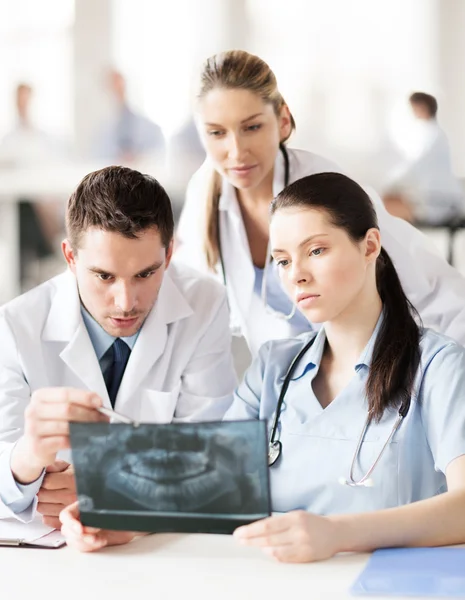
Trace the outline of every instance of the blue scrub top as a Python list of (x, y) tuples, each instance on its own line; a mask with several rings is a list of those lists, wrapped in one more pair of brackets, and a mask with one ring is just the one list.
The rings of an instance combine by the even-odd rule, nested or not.
[[(394, 507), (431, 497), (446, 490), (445, 470), (448, 464), (458, 456), (465, 454), (465, 349), (451, 339), (427, 329), (422, 330), (421, 359), (409, 412), (372, 473), (373, 487), (351, 487), (338, 483), (341, 477), (348, 479), (355, 450), (367, 416), (366, 384), (379, 323), (355, 366), (353, 378), (344, 390), (324, 410), (313, 392), (312, 381), (318, 372), (326, 339), (324, 327), (316, 335), (314, 343), (299, 362), (289, 386), (281, 415), (279, 431), (283, 447), (280, 459), (270, 470), (272, 509), (278, 512), (302, 509), (323, 515), (362, 512)], [(290, 363), (315, 333), (310, 333), (291, 339), (270, 341), (263, 345), (235, 395), (233, 404), (224, 417), (228, 420), (267, 419), (270, 427), (281, 387)], [(388, 438), (398, 415), (397, 411), (386, 411), (379, 423), (372, 423), (368, 429), (353, 473), (356, 481), (366, 474)]]

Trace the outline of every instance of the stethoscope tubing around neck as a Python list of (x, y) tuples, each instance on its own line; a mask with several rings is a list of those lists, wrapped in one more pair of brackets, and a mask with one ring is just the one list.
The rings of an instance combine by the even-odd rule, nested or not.
[[(360, 479), (356, 480), (354, 474), (356, 462), (361, 450), (365, 435), (371, 422), (370, 414), (368, 414), (362, 431), (359, 438), (352, 460), (348, 479), (342, 477), (338, 480), (341, 484), (356, 487), (362, 486), (371, 487), (373, 483), (370, 477), (380, 461), (387, 447), (398, 430), (409, 411), (411, 402), (409, 395), (402, 403), (398, 411), (398, 415), (390, 434), (379, 453), (367, 471)], [(316, 335), (302, 348), (292, 361), (285, 376), (280, 392), (270, 432), (268, 447), (268, 462), (269, 466), (274, 465), (280, 457), (282, 450), (282, 444), (277, 435), (282, 410), (285, 397), (293, 374), (299, 362), (315, 341)]]
[[(220, 212), (221, 211), (217, 210), (217, 241), (219, 258), (221, 266), (223, 283), (227, 289), (227, 279), (225, 266), (224, 259), (222, 251), (221, 242)], [(279, 147), (284, 159), (284, 187), (287, 187), (289, 185), (290, 175), (290, 167), (289, 156), (286, 148), (284, 143), (280, 143)], [(269, 245), (267, 248), (267, 262), (268, 260), (268, 255)], [(295, 310), (290, 314), (293, 315)], [(265, 271), (267, 266), (265, 265)], [(266, 284), (266, 278), (265, 281)]]
[(280, 391), (272, 425), (271, 428), (269, 442), (270, 446), (276, 442), (276, 436), (283, 404), (292, 376), (301, 359), (314, 343), (316, 336), (314, 336), (299, 352), (294, 358), (290, 365), (286, 374)]

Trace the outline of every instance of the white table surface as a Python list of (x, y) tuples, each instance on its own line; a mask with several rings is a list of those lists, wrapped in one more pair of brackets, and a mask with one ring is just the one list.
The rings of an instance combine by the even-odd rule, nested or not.
[(346, 554), (318, 563), (297, 565), (277, 563), (257, 549), (241, 547), (231, 536), (213, 535), (158, 534), (139, 539), (128, 545), (110, 548), (91, 554), (83, 554), (69, 548), (46, 550), (19, 548), (0, 548), (0, 598), (7, 600), (23, 599), (40, 600), (95, 600), (144, 599), (151, 600), (230, 600), (292, 600), (296, 599), (321, 600), (355, 598), (349, 594), (349, 588), (363, 569), (370, 555), (365, 554)]

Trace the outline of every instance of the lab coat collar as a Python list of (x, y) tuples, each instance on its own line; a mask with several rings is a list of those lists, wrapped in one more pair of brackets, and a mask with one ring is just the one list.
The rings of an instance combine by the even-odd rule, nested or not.
[(134, 401), (134, 395), (139, 387), (141, 382), (163, 353), (165, 349), (168, 336), (168, 325), (180, 320), (191, 316), (194, 312), (170, 275), (168, 270), (165, 274), (156, 304), (147, 317), (141, 329), (136, 343), (131, 353), (121, 385), (117, 395), (115, 407), (124, 413), (124, 406), (129, 402)]
[(236, 214), (240, 217), (240, 212), (239, 205), (237, 200), (236, 189), (224, 176), (222, 180), (220, 201), (219, 202), (219, 210), (222, 211), (227, 211), (225, 212)]
[(71, 340), (80, 324), (84, 325), (80, 309), (80, 300), (75, 277), (68, 269), (66, 272), (54, 278), (50, 283), (55, 286), (56, 292), (53, 296), (48, 316), (42, 334), (42, 341), (69, 341)]
[(105, 331), (101, 326), (90, 314), (82, 304), (81, 307), (81, 314), (99, 362), (113, 344), (115, 340), (115, 338)]
[[(79, 295), (74, 275), (69, 272), (55, 278), (57, 288), (42, 335), (42, 340), (46, 342), (68, 342), (60, 354), (61, 358), (88, 388), (100, 395), (106, 406), (110, 406), (108, 394), (97, 357), (81, 314)], [(167, 339), (167, 329), (169, 324), (192, 315), (193, 310), (170, 276), (168, 270), (165, 274), (156, 303), (145, 320), (131, 355), (118, 393), (117, 400), (121, 398), (128, 401), (140, 382), (164, 351)]]
[[(285, 186), (285, 162), (283, 152), (279, 150), (276, 157), (275, 162), (274, 168), (273, 189), (273, 195), (274, 199), (284, 188)], [(288, 151), (289, 162), (292, 159)]]
[[(219, 204), (219, 211), (226, 211), (241, 216), (239, 205), (237, 200), (236, 189), (224, 176), (222, 179), (222, 186)], [(285, 163), (282, 151), (278, 151), (275, 161), (274, 167), (273, 186), (273, 196), (275, 197), (285, 188)]]
[[(42, 334), (42, 341), (64, 341), (69, 342), (74, 336), (77, 330), (81, 325), (85, 327), (81, 312), (81, 305), (75, 276), (68, 271), (52, 279), (57, 291), (52, 300), (50, 310)], [(167, 325), (190, 315), (194, 312), (170, 276), (169, 268), (164, 277), (157, 301), (145, 321), (141, 331), (145, 328), (147, 323), (152, 322), (155, 314)]]
[(52, 299), (49, 314), (42, 333), (42, 342), (61, 342), (65, 343), (59, 355), (61, 359), (86, 387), (99, 395), (107, 407), (111, 406), (106, 387), (98, 360), (81, 314), (79, 294), (75, 277), (71, 272), (67, 272), (51, 281), (56, 287), (56, 292)]
[[(316, 336), (313, 344), (304, 355), (297, 366), (291, 379), (296, 380), (303, 376), (308, 370), (319, 366), (322, 358), (326, 342), (326, 335), (323, 326)], [(355, 366), (355, 371), (359, 371), (363, 366), (369, 368), (372, 361), (373, 352), (377, 337), (384, 318), (383, 313), (381, 313), (374, 330), (369, 340), (361, 354)], [(311, 339), (306, 333), (303, 337), (304, 344)]]

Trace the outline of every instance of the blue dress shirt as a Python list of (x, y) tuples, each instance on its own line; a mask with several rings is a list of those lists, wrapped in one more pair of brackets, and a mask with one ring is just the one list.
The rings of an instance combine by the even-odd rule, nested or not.
[[(112, 358), (108, 352), (116, 338), (107, 333), (95, 319), (90, 314), (82, 305), (81, 307), (81, 313), (87, 330), (103, 374), (111, 364)], [(127, 344), (131, 350), (133, 349), (140, 331), (129, 337), (121, 337), (122, 340), (127, 343)]]
[(161, 157), (165, 151), (165, 141), (163, 133), (160, 127), (149, 119), (136, 113), (127, 106), (123, 106), (120, 111), (113, 120), (105, 125), (99, 134), (97, 141), (95, 154), (99, 158), (115, 161), (120, 160), (123, 155), (128, 154), (134, 155), (136, 158), (147, 153), (156, 153)]

